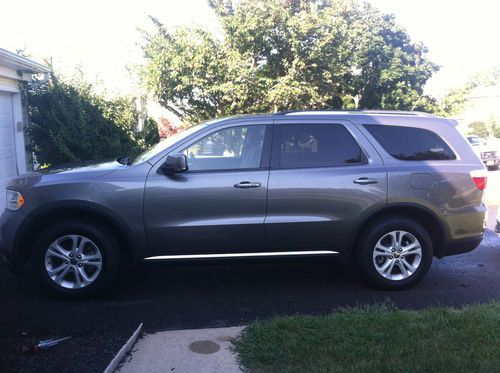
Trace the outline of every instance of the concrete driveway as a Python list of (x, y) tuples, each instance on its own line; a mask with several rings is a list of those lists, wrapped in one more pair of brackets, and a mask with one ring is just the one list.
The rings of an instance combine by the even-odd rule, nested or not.
[[(0, 372), (38, 371), (77, 372), (102, 371), (139, 323), (143, 322), (145, 331), (149, 333), (160, 330), (229, 326), (247, 324), (253, 320), (279, 314), (325, 314), (340, 306), (363, 304), (389, 300), (401, 307), (420, 308), (438, 304), (458, 306), (462, 304), (500, 300), (500, 239), (490, 228), (480, 248), (470, 253), (435, 261), (428, 275), (421, 284), (410, 290), (399, 292), (385, 292), (372, 290), (363, 283), (355, 270), (341, 266), (333, 261), (317, 260), (276, 262), (272, 261), (237, 263), (232, 262), (198, 265), (166, 266), (136, 269), (122, 277), (118, 285), (106, 296), (86, 302), (72, 302), (50, 299), (41, 294), (36, 283), (30, 277), (19, 279), (12, 277), (0, 266)], [(44, 352), (27, 355), (21, 354), (22, 345), (43, 339), (72, 336), (70, 340)], [(496, 205), (490, 205), (489, 228), (493, 227)], [(500, 180), (499, 171), (495, 176), (495, 183)]]

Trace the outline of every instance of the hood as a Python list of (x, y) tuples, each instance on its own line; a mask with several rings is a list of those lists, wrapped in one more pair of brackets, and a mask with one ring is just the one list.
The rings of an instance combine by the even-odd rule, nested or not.
[(487, 144), (476, 144), (472, 145), (472, 147), (477, 154), (480, 154), (484, 152), (495, 152), (497, 151), (496, 147), (491, 145), (492, 144), (485, 143)]
[(71, 163), (60, 165), (38, 170), (35, 172), (45, 175), (57, 174), (66, 175), (74, 175), (84, 173), (92, 173), (96, 176), (110, 172), (118, 168), (126, 167), (115, 160), (109, 160), (101, 162), (90, 161), (78, 163)]
[(21, 188), (43, 182), (44, 183), (67, 181), (78, 179), (88, 179), (101, 177), (112, 172), (117, 169), (129, 167), (114, 160), (98, 163), (89, 162), (68, 164), (51, 167), (22, 175), (12, 180), (8, 185), (9, 186)]
[(472, 148), (477, 155), (481, 156), (482, 149), (482, 145), (478, 144), (471, 144)]

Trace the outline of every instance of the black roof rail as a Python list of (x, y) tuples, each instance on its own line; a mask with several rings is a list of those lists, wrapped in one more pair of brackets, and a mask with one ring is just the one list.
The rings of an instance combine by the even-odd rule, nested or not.
[(273, 116), (279, 116), (297, 113), (312, 112), (322, 113), (324, 112), (325, 114), (338, 112), (347, 113), (352, 112), (352, 110), (342, 110), (328, 109), (324, 110), (318, 109), (313, 109), (309, 110), (305, 109), (300, 109), (298, 110), (290, 110), (273, 113)]

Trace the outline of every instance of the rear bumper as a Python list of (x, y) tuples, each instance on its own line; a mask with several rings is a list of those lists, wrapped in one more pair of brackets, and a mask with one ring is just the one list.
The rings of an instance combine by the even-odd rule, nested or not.
[(491, 158), (482, 158), (482, 160), (485, 166), (500, 166), (500, 158), (493, 157)]
[(477, 237), (471, 238), (462, 239), (450, 241), (442, 247), (439, 257), (455, 255), (464, 253), (469, 252), (477, 248), (480, 244), (483, 238), (483, 235)]

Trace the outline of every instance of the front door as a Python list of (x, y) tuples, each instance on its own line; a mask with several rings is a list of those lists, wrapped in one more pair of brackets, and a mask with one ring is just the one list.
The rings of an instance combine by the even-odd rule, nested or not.
[(265, 247), (264, 224), (266, 209), (266, 199), (269, 170), (270, 136), (271, 126), (259, 123), (225, 125), (207, 134), (201, 135), (180, 149), (175, 149), (173, 153), (185, 153), (188, 161), (188, 171), (172, 175), (163, 174), (160, 168), (162, 161), (152, 168), (147, 180), (144, 207), (145, 225), (151, 256), (168, 254), (176, 255), (240, 253), (263, 251)]
[(362, 215), (385, 204), (387, 197), (387, 174), (381, 159), (361, 132), (349, 122), (343, 121), (330, 122), (321, 120), (309, 122), (281, 118), (275, 125), (271, 169), (268, 188), (268, 211), (266, 219), (266, 231), (268, 246), (271, 251), (304, 251), (325, 250), (341, 252), (347, 248), (356, 223)]

